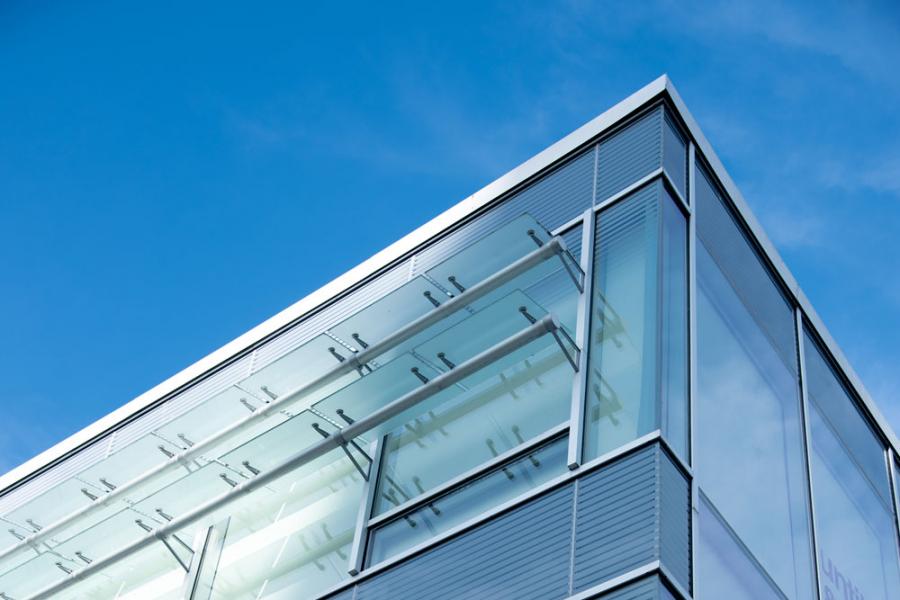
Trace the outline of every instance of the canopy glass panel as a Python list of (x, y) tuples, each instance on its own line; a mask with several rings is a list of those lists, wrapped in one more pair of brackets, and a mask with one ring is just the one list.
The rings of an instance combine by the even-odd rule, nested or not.
[(348, 577), (350, 547), (363, 491), (362, 479), (341, 450), (334, 450), (318, 461), (315, 469), (303, 468), (303, 477), (295, 471), (276, 481), (277, 486), (262, 488), (228, 507), (230, 518), (224, 545), (214, 577), (209, 585), (210, 597), (215, 599), (250, 598), (289, 598), (310, 597)]
[[(312, 339), (273, 362), (241, 382), (240, 387), (265, 401), (276, 399), (312, 382), (338, 365), (341, 361), (335, 354), (349, 354), (348, 350), (341, 349), (334, 339), (323, 334)], [(357, 373), (348, 373), (330, 384), (317, 386), (314, 390), (310, 390), (291, 401), (284, 408), (298, 412), (316, 400), (341, 387), (358, 377)], [(297, 409), (290, 408), (297, 405)]]

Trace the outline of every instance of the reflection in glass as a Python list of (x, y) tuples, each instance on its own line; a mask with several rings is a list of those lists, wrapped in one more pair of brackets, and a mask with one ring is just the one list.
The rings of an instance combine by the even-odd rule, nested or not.
[[(697, 280), (698, 376), (695, 430), (696, 472), (701, 487), (725, 519), (788, 598), (810, 598), (813, 590), (813, 569), (798, 382), (793, 371), (785, 362), (702, 243), (697, 243)], [(790, 306), (785, 302), (782, 310), (790, 312)]]
[(586, 458), (599, 456), (660, 427), (667, 439), (682, 456), (686, 458), (687, 436), (686, 376), (686, 247), (685, 220), (660, 183), (656, 182), (635, 193), (632, 197), (601, 213), (597, 221), (586, 415)]
[[(807, 335), (805, 339), (805, 352), (808, 377), (810, 434), (812, 449), (811, 455), (820, 577), (823, 599), (863, 598), (867, 600), (894, 600), (900, 598), (900, 575), (892, 508), (883, 447), (838, 380), (811, 338)], [(878, 473), (876, 462), (880, 454), (882, 467)]]
[(429, 539), (483, 513), (491, 508), (520, 495), (565, 472), (567, 457), (566, 439), (558, 439), (522, 457), (510, 462), (447, 494), (438, 497), (425, 506), (406, 513), (375, 529), (371, 534), (367, 560), (368, 564), (375, 564)]
[(701, 495), (698, 516), (698, 536), (695, 552), (697, 563), (696, 599), (705, 600), (781, 600), (785, 597), (779, 592), (777, 587), (759, 566), (748, 552), (740, 540)]

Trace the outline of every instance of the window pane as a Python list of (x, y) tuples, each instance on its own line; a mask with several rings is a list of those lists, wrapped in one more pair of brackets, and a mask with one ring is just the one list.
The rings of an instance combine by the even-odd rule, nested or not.
[[(794, 332), (792, 311), (738, 230), (734, 230), (730, 245), (744, 247), (746, 252), (731, 251), (731, 256), (741, 256), (756, 263), (754, 267), (720, 261), (702, 238), (697, 245), (697, 371), (698, 375), (695, 424), (696, 474), (702, 490), (787, 598), (811, 598), (814, 580), (799, 391), (795, 367), (774, 343), (770, 328), (764, 328), (753, 310), (754, 294), (766, 297), (767, 310), (773, 314), (777, 305), (770, 300), (774, 293), (781, 300), (777, 318), (769, 327), (779, 324)], [(748, 283), (747, 278), (755, 279), (761, 271), (766, 278)]]
[(567, 457), (567, 441), (563, 438), (554, 441), (445, 495), (437, 498), (426, 506), (407, 513), (381, 526), (372, 533), (367, 559), (368, 564), (376, 564), (481, 514), (493, 507), (518, 496), (565, 472)]
[(668, 439), (683, 456), (687, 445), (685, 277), (685, 220), (658, 181), (638, 191), (630, 198), (601, 213), (597, 220), (586, 414), (586, 454), (588, 458), (599, 456), (658, 428), (662, 428)]
[(660, 343), (662, 354), (661, 360), (662, 430), (667, 440), (681, 457), (688, 459), (688, 445), (687, 352), (687, 225), (684, 217), (673, 201), (662, 201), (663, 210), (662, 267), (662, 294), (661, 317), (662, 335)]
[(701, 498), (698, 516), (698, 537), (696, 551), (697, 566), (696, 597), (700, 600), (764, 600), (768, 599), (779, 600), (783, 598), (774, 584), (748, 553), (741, 542), (720, 518), (706, 500)]
[[(900, 578), (896, 540), (883, 448), (809, 336), (807, 335), (805, 351), (808, 376), (810, 430), (812, 445), (811, 459), (815, 501), (820, 578), (824, 598), (864, 598), (868, 600), (886, 600), (900, 598)], [(877, 457), (881, 455), (881, 474), (875, 473)]]

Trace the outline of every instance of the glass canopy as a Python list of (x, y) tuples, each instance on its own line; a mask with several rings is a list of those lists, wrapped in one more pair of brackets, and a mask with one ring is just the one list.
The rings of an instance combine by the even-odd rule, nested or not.
[[(550, 241), (550, 236), (533, 218), (525, 214), (246, 377), (171, 419), (21, 507), (2, 516), (7, 533), (0, 550), (19, 547), (0, 562), (0, 591), (12, 598), (22, 599), (133, 543), (218, 496), (280, 464), (297, 453), (521, 331), (550, 311), (559, 318), (570, 336), (575, 326), (578, 271), (569, 254), (553, 256), (495, 285), (431, 323), (409, 330), (395, 344), (367, 354), (366, 363), (351, 369), (342, 364)], [(237, 497), (219, 510), (68, 589), (62, 597), (177, 597), (185, 565), (190, 564), (194, 537), (222, 519), (229, 519), (227, 539), (210, 593), (213, 598), (246, 593), (258, 598), (297, 586), (332, 585), (347, 573), (347, 555), (365, 479), (373, 459), (365, 453), (370, 440), (426, 418), (438, 436), (463, 427), (476, 431), (509, 415), (521, 415), (492, 432), (497, 444), (474, 454), (472, 464), (544, 431), (544, 423), (532, 426), (529, 416), (545, 397), (544, 385), (555, 388), (561, 364), (569, 370), (561, 389), (571, 382), (569, 360), (578, 350), (547, 334), (429, 398), (347, 446), (338, 448), (245, 496)], [(19, 539), (40, 534), (41, 542), (24, 546)], [(394, 468), (403, 485), (410, 485), (395, 459)], [(565, 419), (564, 411), (551, 411), (554, 424)], [(122, 584), (111, 592), (114, 580)]]

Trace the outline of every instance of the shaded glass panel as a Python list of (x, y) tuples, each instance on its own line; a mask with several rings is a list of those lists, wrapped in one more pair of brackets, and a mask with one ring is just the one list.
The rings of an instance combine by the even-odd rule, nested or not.
[[(794, 370), (772, 344), (771, 340), (730, 282), (743, 276), (742, 272), (723, 272), (702, 242), (697, 244), (697, 387), (694, 464), (700, 486), (744, 544), (788, 598), (809, 598), (812, 593), (814, 579), (798, 381)], [(789, 317), (793, 313), (786, 301), (782, 300), (782, 312)], [(775, 284), (770, 280), (762, 293), (767, 294)], [(744, 243), (739, 237), (734, 244)]]
[[(375, 504), (375, 514), (379, 514), (482, 464), (563, 422), (568, 418), (574, 370), (552, 335), (544, 336), (498, 359), (489, 365), (413, 408), (404, 418), (392, 421), (401, 427), (388, 431), (382, 466), (382, 475)], [(533, 317), (542, 317), (546, 312), (522, 291), (516, 291), (415, 349), (415, 354), (432, 360), (445, 371), (525, 329), (529, 324), (518, 309), (524, 306)], [(573, 295), (575, 289), (570, 281), (562, 281)], [(438, 356), (439, 352), (451, 363), (445, 365)]]
[(684, 218), (657, 181), (599, 215), (597, 221), (590, 341), (585, 445), (587, 458), (599, 456), (660, 427), (676, 449), (685, 455), (687, 442), (686, 371), (686, 239)]
[(779, 592), (778, 587), (765, 573), (732, 530), (724, 523), (705, 499), (701, 498), (698, 515), (698, 537), (695, 550), (696, 563), (696, 596), (698, 600), (781, 600), (785, 597)]
[(408, 512), (380, 526), (371, 533), (367, 559), (367, 564), (376, 564), (484, 513), (491, 508), (531, 490), (549, 480), (566, 472), (567, 450), (566, 439), (559, 439), (539, 448), (525, 456), (514, 460), (444, 495), (439, 496), (425, 506)]
[[(804, 343), (808, 377), (810, 434), (812, 449), (811, 455), (820, 577), (823, 598), (864, 598), (868, 600), (891, 600), (900, 598), (900, 572), (893, 515), (883, 447), (855, 406), (853, 398), (845, 391), (811, 338), (807, 335)], [(881, 472), (876, 474), (874, 460), (881, 455)]]

